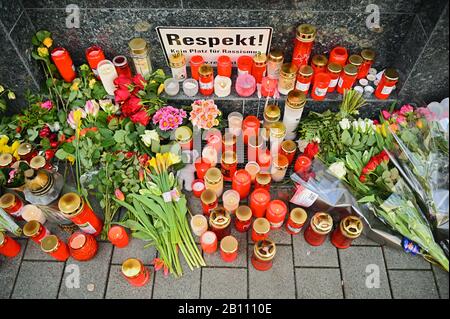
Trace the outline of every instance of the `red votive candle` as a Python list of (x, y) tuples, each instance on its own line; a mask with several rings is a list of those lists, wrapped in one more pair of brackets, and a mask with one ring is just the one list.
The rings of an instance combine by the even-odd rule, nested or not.
[(261, 188), (257, 188), (259, 189), (256, 189), (251, 193), (249, 201), (251, 210), (252, 210), (253, 216), (257, 218), (260, 217), (264, 217), (266, 212), (267, 207), (270, 201), (270, 193), (268, 190)]
[(367, 49), (363, 49), (360, 54), (363, 59), (363, 62), (359, 68), (357, 78), (360, 79), (364, 78), (367, 76), (370, 69), (374, 61), (375, 57), (375, 53), (373, 50)]
[(118, 74), (118, 76), (122, 75), (127, 77), (131, 79), (132, 77), (132, 73), (131, 69), (129, 65), (126, 57), (122, 55), (121, 55), (114, 57), (112, 61)]
[(270, 187), (272, 178), (270, 173), (265, 173), (261, 172), (256, 175), (255, 182), (255, 190), (260, 188), (265, 189), (268, 191), (270, 191)]
[(288, 209), (287, 205), (281, 200), (276, 199), (269, 202), (268, 207), (266, 213), (266, 217), (268, 220), (270, 224), (271, 229), (275, 229), (279, 228), (283, 225)]
[(286, 156), (287, 160), (288, 158), (289, 165), (293, 162), (297, 149), (297, 145), (294, 141), (290, 140), (286, 140), (282, 142), (280, 147), (279, 154)]
[(273, 97), (276, 91), (278, 84), (278, 80), (273, 78), (265, 77), (262, 79), (261, 86), (261, 95), (265, 97)]
[(53, 49), (51, 53), (51, 57), (61, 76), (65, 82), (72, 82), (76, 76), (75, 67), (69, 53), (66, 49), (61, 47), (58, 47)]
[(229, 56), (225, 55), (224, 55), (217, 57), (217, 69), (218, 75), (228, 77), (230, 78), (232, 73), (232, 62)]
[(252, 222), (252, 212), (250, 208), (250, 207), (243, 205), (238, 207), (235, 214), (236, 215), (235, 222), (235, 227), (237, 231), (242, 232), (246, 232), (250, 229)]
[(353, 216), (347, 216), (340, 221), (339, 226), (333, 232), (331, 237), (331, 241), (334, 246), (340, 249), (345, 249), (349, 247), (354, 239), (358, 238), (361, 234), (363, 229), (363, 224), (360, 218)]
[(250, 136), (258, 136), (259, 133), (260, 123), (259, 119), (256, 116), (250, 115), (246, 117), (245, 117), (242, 124), (242, 128), (244, 140), (244, 144), (246, 145), (248, 144), (248, 140)]
[(211, 212), (212, 211), (216, 208), (218, 207), (218, 198), (216, 192), (210, 189), (205, 189), (202, 193), (200, 197), (201, 201), (203, 214), (206, 216), (209, 216)]
[(85, 54), (86, 54), (86, 58), (90, 67), (97, 78), (99, 77), (97, 69), (97, 66), (100, 61), (105, 60), (105, 56), (103, 51), (99, 46), (95, 45), (91, 46), (92, 47), (87, 48)]
[(249, 172), (248, 173), (245, 169), (241, 169), (236, 171), (233, 177), (232, 182), (232, 189), (238, 192), (240, 196), (241, 200), (248, 197), (249, 193), (250, 193), (251, 183), (251, 176)]
[(270, 225), (269, 221), (265, 218), (263, 217), (259, 217), (261, 218), (256, 218), (253, 223), (252, 229), (252, 233), (251, 237), (253, 241), (255, 243), (261, 240), (264, 240), (268, 238), (268, 236), (270, 229)]
[(316, 74), (314, 78), (314, 83), (311, 92), (311, 97), (315, 100), (320, 100), (318, 101), (324, 100), (328, 90), (331, 81), (331, 77), (328, 73), (322, 72), (317, 74)]
[(338, 79), (337, 92), (340, 94), (344, 94), (345, 91), (351, 89), (353, 86), (356, 80), (358, 69), (357, 67), (351, 64), (347, 64), (343, 69), (340, 76), (339, 81)]
[(20, 197), (12, 193), (6, 193), (0, 197), (0, 208), (1, 208), (6, 212), (15, 218), (22, 220), (20, 219), (22, 219), (21, 215), (23, 206), (24, 206), (23, 202)]
[(265, 76), (266, 73), (267, 55), (259, 52), (253, 57), (252, 74), (257, 82), (255, 83), (261, 83), (264, 76)]
[(201, 179), (197, 179), (193, 181), (191, 186), (192, 188), (193, 193), (195, 197), (199, 198), (205, 189), (205, 185), (203, 180)]
[(328, 63), (336, 63), (344, 67), (347, 61), (348, 57), (348, 53), (345, 47), (339, 47), (339, 46), (332, 49), (329, 56), (329, 60)]
[(41, 241), (41, 250), (50, 255), (55, 259), (59, 261), (66, 261), (69, 257), (70, 255), (69, 248), (66, 243), (65, 243), (60, 239), (54, 235), (50, 235), (46, 237)]
[(200, 179), (204, 179), (206, 172), (210, 167), (211, 169), (211, 164), (207, 159), (200, 157), (201, 158), (197, 158), (194, 165), (196, 170), (197, 177)]
[(36, 243), (40, 245), (43, 239), (49, 235), (50, 235), (50, 231), (38, 221), (34, 220), (31, 220), (24, 225), (23, 230), (24, 235), (31, 239), (32, 240)]
[(294, 166), (294, 171), (299, 174), (303, 174), (308, 173), (311, 167), (312, 162), (311, 159), (306, 156), (302, 155), (299, 155), (297, 159)]
[(255, 243), (253, 253), (251, 258), (251, 262), (255, 269), (261, 271), (266, 271), (272, 268), (273, 263), (273, 259), (276, 253), (276, 247), (274, 242), (268, 239), (262, 240)]
[(290, 215), (286, 224), (286, 230), (289, 234), (294, 235), (298, 234), (301, 230), (303, 227), (305, 223), (307, 218), (307, 214), (305, 210), (302, 208), (298, 207), (291, 210)]
[(323, 244), (331, 230), (333, 225), (333, 221), (330, 215), (326, 213), (322, 212), (318, 212), (313, 216), (307, 229), (305, 230), (304, 235), (305, 240), (312, 246), (319, 246)]
[(226, 211), (223, 207), (218, 207), (211, 211), (209, 218), (209, 224), (211, 229), (216, 235), (219, 240), (231, 234), (231, 218), (230, 213)]
[(238, 75), (245, 74), (251, 74), (252, 71), (253, 59), (251, 56), (247, 56), (243, 55), (245, 56), (240, 56), (237, 60)]
[(12, 258), (16, 256), (20, 253), (21, 247), (19, 243), (15, 240), (4, 233), (0, 231), (0, 255), (3, 255), (7, 257)]
[(257, 158), (257, 163), (259, 164), (261, 173), (262, 172), (269, 172), (270, 170), (271, 165), (272, 161), (272, 156), (270, 150), (266, 149), (264, 150), (260, 151)]
[(340, 75), (342, 71), (342, 67), (340, 64), (334, 63), (329, 63), (327, 67), (327, 74), (331, 75), (330, 76), (330, 83), (327, 91), (330, 92), (334, 92), (337, 86)]
[(70, 254), (74, 259), (81, 261), (87, 261), (92, 259), (96, 255), (98, 248), (98, 244), (96, 240), (92, 235), (86, 234), (80, 232), (76, 232), (68, 239)]
[(394, 90), (395, 86), (398, 81), (399, 76), (396, 70), (392, 68), (389, 68), (384, 71), (380, 81), (378, 85), (375, 90), (375, 96), (379, 99), (387, 99), (393, 90)]
[(207, 145), (212, 147), (219, 153), (221, 152), (222, 144), (222, 135), (221, 131), (216, 128), (211, 128), (213, 129), (210, 129), (206, 132), (205, 137)]
[(195, 55), (191, 57), (190, 62), (191, 72), (192, 78), (193, 78), (198, 81), (199, 79), (199, 72), (198, 72), (201, 65), (204, 64), (204, 60), (202, 56), (198, 55)]
[(108, 238), (111, 243), (118, 248), (122, 248), (126, 247), (129, 243), (129, 237), (124, 227), (123, 227), (119, 225), (114, 225), (109, 229), (108, 234)]
[(220, 243), (220, 253), (222, 260), (228, 263), (232, 262), (237, 259), (238, 253), (238, 242), (236, 238), (230, 235), (223, 238)]
[(131, 258), (124, 261), (121, 268), (121, 272), (124, 277), (132, 286), (141, 287), (148, 283), (150, 279), (150, 270), (146, 267), (143, 264), (140, 260)]
[(210, 231), (205, 231), (200, 238), (200, 244), (203, 251), (207, 254), (211, 254), (217, 251), (218, 244), (218, 240), (216, 235), (214, 232)]

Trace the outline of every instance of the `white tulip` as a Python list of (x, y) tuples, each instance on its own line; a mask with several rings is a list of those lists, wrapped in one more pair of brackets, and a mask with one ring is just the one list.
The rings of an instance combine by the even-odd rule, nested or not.
[(339, 179), (343, 179), (346, 175), (347, 173), (346, 169), (345, 164), (344, 162), (336, 162), (332, 164), (331, 164), (329, 168), (329, 170), (333, 175)]

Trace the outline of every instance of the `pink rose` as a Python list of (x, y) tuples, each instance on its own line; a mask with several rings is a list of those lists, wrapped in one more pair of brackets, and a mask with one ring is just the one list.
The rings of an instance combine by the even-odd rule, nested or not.
[(408, 114), (408, 113), (412, 113), (414, 110), (414, 109), (411, 105), (407, 104), (405, 105), (403, 105), (400, 110), (399, 113), (400, 114), (404, 116)]
[(52, 101), (50, 100), (48, 100), (40, 104), (40, 107), (47, 110), (51, 110), (53, 107)]

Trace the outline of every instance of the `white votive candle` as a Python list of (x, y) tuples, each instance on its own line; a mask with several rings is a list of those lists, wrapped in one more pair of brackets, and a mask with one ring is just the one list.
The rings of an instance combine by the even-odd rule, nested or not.
[(183, 83), (183, 90), (184, 94), (190, 97), (191, 97), (195, 96), (198, 92), (198, 83), (195, 79), (189, 78), (190, 79), (186, 79)]
[(165, 93), (170, 96), (174, 96), (178, 94), (179, 90), (180, 89), (178, 80), (177, 80), (173, 78), (168, 78), (170, 79), (165, 80), (164, 85)]
[(228, 125), (230, 133), (235, 134), (233, 135), (239, 136), (241, 132), (242, 128), (243, 116), (241, 113), (237, 112), (233, 112), (228, 115)]
[(191, 224), (191, 227), (194, 234), (199, 237), (203, 235), (208, 229), (208, 222), (205, 216), (203, 215), (196, 215), (192, 216), (190, 224)]
[(230, 78), (222, 76), (216, 76), (215, 80), (214, 81), (214, 91), (217, 97), (225, 97), (229, 95), (230, 95), (232, 82)]
[(114, 81), (118, 76), (116, 69), (114, 65), (111, 61), (107, 60), (103, 60), (98, 63), (97, 68), (98, 73), (102, 83), (108, 95), (114, 95), (114, 92), (116, 88)]
[(42, 225), (46, 223), (46, 218), (44, 214), (41, 209), (34, 205), (28, 204), (29, 205), (25, 205), (22, 209), (22, 215), (21, 215), (24, 220), (28, 222), (34, 220), (39, 221)]

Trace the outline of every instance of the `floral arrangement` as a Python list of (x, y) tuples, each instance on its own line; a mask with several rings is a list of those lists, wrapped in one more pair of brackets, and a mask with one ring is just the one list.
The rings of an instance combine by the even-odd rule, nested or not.
[(217, 106), (214, 102), (214, 100), (196, 100), (191, 104), (192, 110), (190, 113), (189, 121), (190, 120), (193, 126), (199, 129), (210, 129), (220, 124), (221, 111), (219, 110)]
[(175, 108), (171, 106), (166, 106), (156, 111), (153, 117), (153, 124), (158, 125), (159, 130), (163, 131), (174, 130), (180, 126), (181, 126), (184, 120), (187, 116), (187, 112), (182, 109)]
[[(7, 109), (7, 100), (9, 101), (14, 100), (15, 100), (16, 97), (14, 92), (0, 84), (0, 113), (2, 113), (6, 111)], [(5, 99), (5, 95), (7, 99), (8, 100)]]

